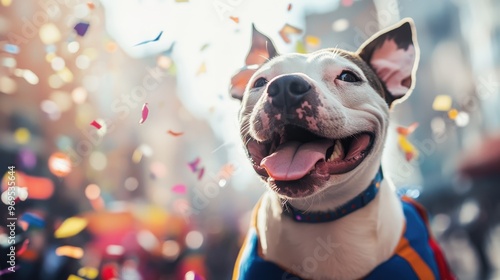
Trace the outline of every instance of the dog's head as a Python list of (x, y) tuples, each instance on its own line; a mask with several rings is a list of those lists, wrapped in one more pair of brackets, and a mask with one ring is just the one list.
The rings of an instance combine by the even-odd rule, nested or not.
[(256, 171), (277, 194), (289, 199), (303, 199), (326, 191), (335, 192), (354, 182), (361, 184), (362, 188), (366, 187), (379, 168), (388, 122), (389, 107), (407, 97), (413, 88), (418, 58), (418, 49), (412, 20), (406, 19), (397, 25), (378, 33), (368, 40), (354, 53), (339, 49), (324, 49), (308, 54), (292, 54), (278, 55), (272, 41), (254, 28), (252, 45), (246, 60), (246, 66), (233, 76), (230, 89), (232, 96), (241, 100), (240, 123), (241, 135), (250, 159)]

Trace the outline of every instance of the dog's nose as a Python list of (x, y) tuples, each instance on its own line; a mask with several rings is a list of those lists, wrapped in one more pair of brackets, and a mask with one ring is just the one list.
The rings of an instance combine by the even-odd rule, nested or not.
[(311, 86), (305, 79), (297, 75), (284, 75), (272, 81), (268, 86), (267, 93), (271, 100), (272, 105), (278, 108), (292, 107), (300, 103), (310, 90)]

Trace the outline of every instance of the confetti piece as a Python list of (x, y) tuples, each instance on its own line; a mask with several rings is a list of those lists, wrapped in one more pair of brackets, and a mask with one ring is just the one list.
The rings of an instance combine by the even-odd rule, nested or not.
[(457, 117), (459, 113), (457, 109), (452, 109), (448, 111), (448, 116), (451, 120), (455, 120)]
[(34, 213), (25, 212), (20, 218), (20, 220), (25, 221), (31, 226), (36, 227), (42, 228), (45, 227), (45, 222), (42, 218), (37, 215), (33, 214)]
[(89, 1), (88, 3), (87, 1), (87, 6), (90, 10), (94, 10), (95, 8), (95, 4), (94, 3)]
[(185, 280), (205, 280), (205, 278), (204, 278), (198, 274), (193, 271), (189, 271), (185, 274), (184, 279)]
[(468, 113), (464, 112), (459, 112), (456, 117), (455, 120), (456, 125), (460, 127), (464, 127), (468, 125), (470, 120), (470, 117)]
[(55, 251), (56, 255), (60, 256), (64, 256), (76, 259), (80, 259), (83, 257), (84, 253), (84, 252), (82, 248), (73, 246), (66, 245), (64, 246), (57, 247)]
[(437, 95), (434, 100), (432, 106), (433, 110), (438, 111), (443, 111), (445, 112), (450, 110), (452, 105), (452, 99), (450, 96), (446, 95)]
[(185, 194), (187, 189), (187, 187), (183, 184), (176, 184), (178, 185), (174, 185), (171, 189), (172, 192), (180, 194)]
[(141, 124), (143, 124), (146, 120), (148, 118), (149, 112), (148, 103), (144, 103), (143, 107), (142, 108), (142, 117), (140, 121), (138, 122)]
[(13, 54), (18, 54), (20, 49), (19, 48), (17, 45), (11, 44), (6, 44), (3, 46), (3, 50), (8, 53)]
[(198, 156), (197, 158), (192, 161), (188, 163), (188, 166), (192, 172), (196, 172), (198, 170), (198, 166), (201, 160)]
[(287, 11), (290, 11), (292, 9), (292, 5), (293, 4), (289, 3), (287, 9)]
[(306, 54), (307, 52), (307, 51), (303, 42), (301, 41), (297, 41), (296, 44), (295, 50), (297, 53)]
[(206, 73), (206, 65), (204, 61), (200, 66), (199, 69), (198, 69), (196, 74), (197, 76), (202, 74), (205, 73)]
[(63, 222), (55, 232), (54, 235), (57, 238), (65, 238), (73, 236), (79, 233), (86, 227), (88, 223), (86, 219), (78, 217), (70, 217)]
[(341, 5), (345, 7), (349, 7), (353, 5), (354, 0), (342, 0), (341, 3)]
[(410, 161), (418, 156), (418, 152), (417, 150), (404, 135), (399, 135), (398, 138), (398, 142), (399, 146), (404, 153), (407, 161)]
[(171, 135), (176, 137), (180, 136), (184, 134), (184, 132), (177, 132), (170, 130), (168, 130), (167, 133)]
[(293, 26), (289, 25), (290, 24), (285, 24), (283, 28), (279, 31), (279, 33), (282, 38), (286, 43), (290, 43), (291, 41), (291, 39), (289, 37), (290, 34), (298, 34), (302, 33), (302, 30)]
[(87, 22), (82, 21), (82, 22), (77, 23), (74, 27), (75, 32), (76, 30), (77, 35), (81, 36), (81, 37), (85, 36), (85, 35), (88, 30), (90, 24)]
[(205, 168), (201, 168), (199, 171), (198, 176), (198, 180), (201, 180), (204, 174), (205, 170)]
[(151, 40), (147, 40), (139, 43), (133, 46), (137, 46), (147, 44), (149, 43), (158, 41), (161, 37), (163, 33), (163, 31), (159, 31), (161, 32), (157, 35), (157, 37)]
[(135, 163), (139, 163), (141, 161), (143, 154), (143, 152), (138, 148), (136, 149), (135, 149), (132, 155), (132, 161)]
[(91, 267), (83, 267), (78, 270), (78, 275), (82, 277), (86, 277), (88, 279), (94, 279), (97, 277), (99, 273), (98, 269)]
[(101, 129), (102, 126), (95, 120), (94, 120), (89, 124), (91, 125), (98, 129)]
[(67, 175), (71, 172), (72, 168), (71, 161), (69, 157), (69, 156), (64, 153), (60, 152), (56, 152), (49, 157), (48, 162), (48, 166), (51, 173), (58, 177), (63, 177)]
[(413, 123), (408, 127), (398, 126), (396, 129), (397, 133), (401, 135), (407, 136), (413, 133), (419, 125), (418, 121)]
[(16, 271), (18, 270), (20, 266), (18, 265), (13, 266), (15, 267), (10, 267), (9, 265), (9, 267), (2, 270), (0, 270), (0, 276), (15, 272)]
[(218, 175), (217, 177), (220, 178), (226, 179), (230, 178), (233, 174), (235, 170), (235, 166), (233, 164), (229, 163), (227, 164), (226, 164), (219, 170)]
[(321, 41), (319, 40), (321, 39), (315, 36), (306, 36), (305, 39), (306, 44), (311, 46), (312, 47), (317, 47), (319, 46)]
[(70, 274), (67, 279), (68, 280), (85, 280), (85, 279), (80, 277), (73, 274)]
[(190, 1), (188, 0), (175, 0), (175, 2), (180, 3), (186, 3)]
[(200, 49), (200, 51), (203, 51), (207, 49), (210, 45), (211, 44), (207, 43), (203, 45)]
[(239, 23), (239, 18), (237, 17), (231, 16), (229, 17), (233, 22), (238, 23)]
[(19, 255), (19, 256), (23, 254), (27, 250), (29, 243), (29, 239), (26, 239), (22, 244), (20, 249), (17, 251), (17, 255)]

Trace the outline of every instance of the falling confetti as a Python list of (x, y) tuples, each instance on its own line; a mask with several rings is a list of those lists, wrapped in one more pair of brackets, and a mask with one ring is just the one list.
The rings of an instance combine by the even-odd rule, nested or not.
[(321, 43), (320, 38), (319, 38), (315, 36), (306, 36), (305, 39), (306, 44), (312, 47), (319, 47), (320, 43)]
[(289, 3), (287, 9), (287, 11), (290, 11), (292, 9), (292, 5), (293, 4)]
[(144, 103), (143, 107), (142, 108), (142, 117), (140, 121), (138, 122), (141, 124), (143, 124), (146, 120), (148, 118), (149, 112), (148, 103)]
[(178, 184), (173, 186), (172, 185), (171, 191), (175, 193), (181, 194), (185, 194), (187, 189), (187, 187), (183, 184)]
[(239, 23), (239, 18), (237, 17), (231, 16), (229, 17), (233, 22), (238, 23)]
[(76, 30), (77, 35), (81, 36), (81, 37), (85, 36), (85, 35), (88, 30), (90, 24), (87, 22), (82, 21), (82, 22), (77, 23), (74, 27), (75, 32)]
[(198, 177), (197, 176), (198, 180), (201, 180), (204, 174), (205, 170), (205, 168), (202, 168), (199, 170)]
[(27, 212), (25, 212), (20, 218), (20, 220), (25, 221), (31, 226), (41, 228), (45, 227), (45, 222), (42, 218), (35, 214)]
[(68, 280), (85, 280), (85, 278), (82, 278), (76, 275), (72, 274), (70, 274), (67, 279)]
[(198, 166), (201, 160), (198, 156), (197, 158), (190, 162), (188, 164), (189, 167), (192, 172), (197, 172), (198, 170)]
[(307, 51), (303, 42), (301, 41), (297, 41), (296, 44), (295, 50), (297, 53), (306, 54), (307, 52)]
[(459, 113), (457, 109), (452, 109), (448, 111), (448, 116), (451, 120), (455, 120), (457, 117)]
[(184, 279), (185, 280), (205, 280), (205, 278), (204, 278), (198, 274), (193, 271), (189, 271), (185, 274)]
[(404, 153), (405, 153), (405, 157), (407, 161), (410, 161), (418, 156), (418, 152), (417, 150), (404, 135), (399, 135), (398, 138), (398, 142), (399, 146)]
[(161, 37), (163, 33), (163, 31), (159, 31), (161, 32), (157, 35), (157, 37), (151, 40), (147, 40), (139, 43), (134, 46), (137, 46), (147, 44), (149, 43), (158, 41)]
[(286, 43), (290, 43), (291, 41), (291, 39), (289, 37), (290, 34), (298, 34), (302, 33), (302, 30), (293, 26), (289, 25), (290, 24), (285, 24), (283, 28), (279, 31), (279, 33), (282, 38)]
[(83, 267), (78, 270), (78, 275), (82, 277), (86, 277), (88, 279), (95, 279), (98, 275), (99, 273), (97, 269), (92, 267)]
[(18, 54), (20, 49), (17, 45), (11, 44), (6, 44), (3, 46), (3, 50), (8, 53), (13, 54)]
[(218, 178), (226, 179), (226, 180), (232, 176), (235, 170), (236, 169), (234, 165), (230, 163), (223, 165), (222, 167), (218, 173)]
[(175, 137), (181, 136), (185, 133), (183, 132), (177, 132), (170, 130), (168, 130), (167, 133)]
[(354, 0), (342, 0), (341, 2), (342, 6), (347, 7), (349, 7), (353, 5)]
[(450, 110), (452, 105), (452, 99), (450, 96), (446, 95), (437, 95), (434, 100), (432, 106), (433, 110), (438, 111), (442, 111), (446, 112)]
[(413, 133), (418, 126), (419, 124), (416, 122), (409, 125), (411, 126), (405, 127), (399, 126), (396, 130), (398, 133), (398, 144), (401, 150), (404, 152), (406, 160), (409, 162), (410, 161), (418, 156), (418, 151), (411, 143), (406, 137)]
[(67, 175), (71, 172), (72, 168), (71, 161), (69, 157), (69, 156), (64, 153), (60, 152), (56, 152), (49, 157), (48, 162), (48, 167), (52, 174), (59, 177), (63, 177)]
[(56, 255), (61, 256), (65, 256), (76, 259), (80, 259), (83, 257), (84, 253), (83, 249), (82, 248), (73, 246), (66, 245), (64, 246), (57, 247), (55, 251)]
[(95, 120), (94, 120), (89, 124), (93, 126), (97, 129), (101, 129), (102, 126)]
[(396, 128), (397, 133), (401, 135), (407, 136), (413, 133), (415, 130), (419, 125), (419, 123), (418, 122), (414, 122), (414, 123), (407, 127), (399, 126)]
[(94, 3), (89, 1), (88, 3), (87, 1), (87, 6), (90, 10), (94, 10), (95, 8), (95, 4)]
[(199, 69), (198, 69), (196, 74), (197, 76), (202, 74), (206, 73), (207, 69), (206, 70), (206, 65), (204, 62), (200, 65)]
[(59, 226), (59, 228), (55, 231), (54, 236), (57, 238), (65, 238), (73, 236), (79, 233), (86, 227), (88, 223), (86, 219), (78, 217), (72, 217), (67, 219)]
[(207, 49), (210, 45), (211, 44), (207, 43), (203, 45), (200, 49), (200, 51), (203, 51)]

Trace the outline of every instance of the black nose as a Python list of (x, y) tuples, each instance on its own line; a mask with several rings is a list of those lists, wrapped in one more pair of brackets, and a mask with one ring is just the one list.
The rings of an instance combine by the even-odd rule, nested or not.
[(297, 75), (286, 75), (278, 78), (272, 81), (268, 86), (267, 92), (271, 100), (272, 105), (278, 108), (285, 108), (292, 107), (300, 103), (310, 90), (311, 86), (305, 79)]

